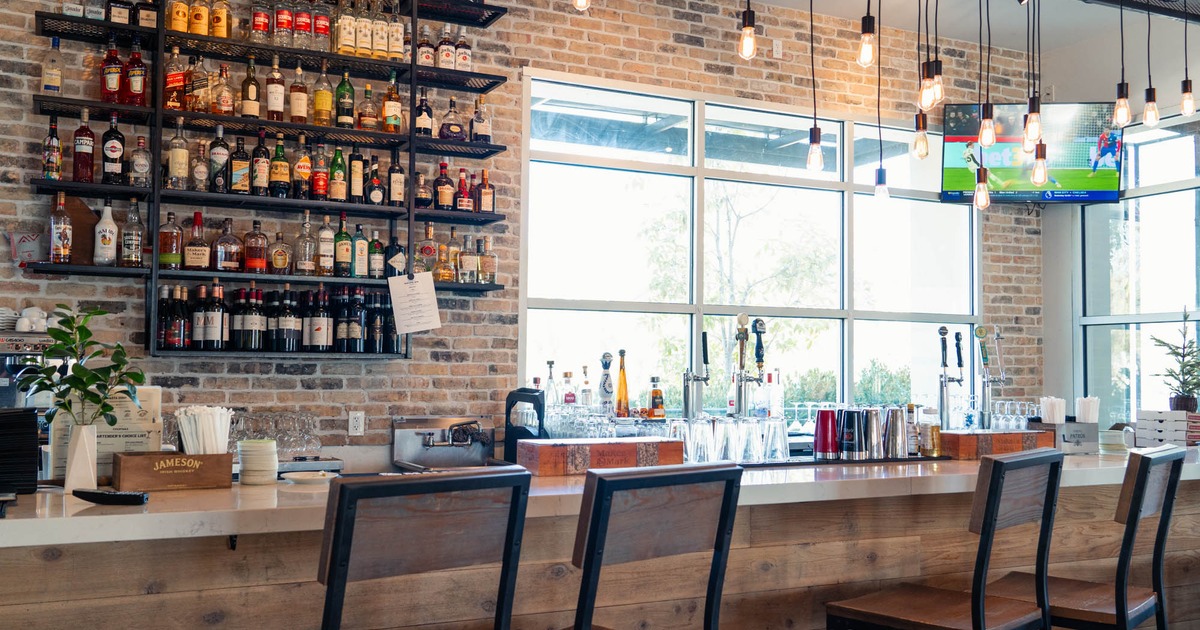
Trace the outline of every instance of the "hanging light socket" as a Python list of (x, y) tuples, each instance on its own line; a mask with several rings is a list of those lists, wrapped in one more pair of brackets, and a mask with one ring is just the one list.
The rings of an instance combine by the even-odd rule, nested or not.
[(856, 61), (861, 67), (866, 68), (871, 67), (877, 61), (878, 53), (878, 40), (876, 32), (876, 18), (869, 14), (862, 17), (861, 26), (860, 45)]
[(809, 149), (806, 166), (808, 171), (824, 171), (823, 154), (821, 147), (821, 129), (814, 124), (809, 133)]
[(1145, 89), (1145, 103), (1142, 120), (1143, 124), (1150, 127), (1154, 127), (1158, 125), (1160, 121), (1160, 115), (1156, 100), (1156, 89), (1151, 87)]
[(1031, 181), (1034, 185), (1039, 187), (1044, 185), (1048, 182), (1047, 151), (1047, 145), (1039, 141), (1035, 147), (1035, 160), (1033, 169), (1031, 175)]
[(921, 80), (917, 105), (922, 112), (927, 112), (933, 108), (937, 103), (932, 62), (927, 61), (921, 63)]
[(1188, 79), (1181, 80), (1181, 115), (1189, 117), (1196, 113), (1196, 104), (1192, 89), (1192, 81)]
[(890, 198), (890, 193), (887, 184), (887, 177), (886, 168), (880, 167), (875, 170), (875, 192), (874, 194), (877, 199), (885, 200)]
[(917, 113), (915, 116), (915, 133), (911, 148), (911, 155), (918, 160), (922, 160), (929, 156), (929, 141), (927, 133), (928, 127), (927, 115), (923, 113)]
[(1117, 84), (1117, 98), (1114, 106), (1113, 119), (1113, 124), (1119, 127), (1123, 127), (1129, 124), (1132, 119), (1132, 114), (1130, 108), (1128, 99), (1129, 95), (1129, 84), (1126, 82), (1121, 82)]
[[(1032, 153), (1035, 151), (1036, 145), (1041, 139), (1030, 139), (1027, 134), (1023, 133), (1021, 146), (1024, 153)], [(1023, 129), (1027, 127), (1030, 114), (1025, 114), (1024, 117)]]
[(943, 66), (941, 59), (935, 59), (930, 62), (933, 85), (935, 104), (943, 101), (945, 97), (944, 83), (942, 74)]
[(755, 16), (754, 12), (750, 7), (749, 1), (747, 1), (747, 7), (742, 13), (742, 22), (741, 33), (738, 44), (738, 55), (743, 59), (748, 61), (754, 58), (757, 53), (757, 45), (755, 31)]
[(1042, 123), (1040, 116), (1040, 97), (1035, 95), (1030, 97), (1028, 101), (1028, 112), (1025, 118), (1024, 129), (1024, 141), (1034, 143), (1042, 139), (1043, 130)]
[(994, 119), (994, 106), (990, 103), (983, 103), (980, 109), (980, 123), (978, 140), (981, 147), (987, 148), (993, 146), (997, 141)]

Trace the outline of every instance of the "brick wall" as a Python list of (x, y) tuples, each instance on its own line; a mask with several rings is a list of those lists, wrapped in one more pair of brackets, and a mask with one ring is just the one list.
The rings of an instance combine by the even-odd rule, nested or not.
[[(502, 414), (503, 395), (516, 385), (517, 261), (520, 212), (520, 68), (527, 66), (589, 76), (801, 106), (809, 102), (807, 13), (773, 6), (759, 9), (760, 57), (746, 64), (733, 53), (741, 4), (732, 0), (596, 0), (588, 14), (579, 14), (564, 0), (499, 0), (511, 10), (492, 31), (472, 33), (478, 69), (508, 75), (510, 82), (490, 97), (497, 140), (511, 149), (486, 164), (474, 162), (463, 166), (491, 168), (500, 210), (511, 220), (489, 229), (501, 259), (499, 280), (510, 289), (482, 297), (442, 294), (445, 328), (414, 338), (414, 360), (289, 362), (148, 359), (142, 364), (154, 383), (165, 385), (167, 407), (198, 402), (268, 410), (307, 409), (326, 419), (326, 444), (386, 444), (387, 417), (398, 414)], [(57, 11), (59, 0), (38, 0), (0, 9), (0, 117), (6, 128), (0, 143), (0, 224), (9, 229), (43, 230), (50, 201), (30, 194), (26, 183), (39, 172), (38, 152), (47, 122), (29, 111), (49, 39), (35, 36), (32, 8)], [(984, 318), (1006, 326), (1016, 385), (1008, 394), (1038, 395), (1041, 382), (1040, 216), (1017, 208), (994, 207), (984, 214)], [(134, 282), (34, 277), (8, 264), (0, 265), (0, 306), (98, 305), (116, 314), (100, 324), (104, 338), (141, 345), (144, 316), (142, 288)], [(816, 37), (822, 116), (870, 120), (874, 114), (874, 71), (864, 71), (852, 62), (858, 22), (817, 16)], [(915, 33), (887, 27), (882, 32), (884, 117), (911, 120), (917, 68)], [(969, 42), (948, 41), (943, 44), (949, 101), (974, 101), (977, 51)], [(63, 41), (67, 72), (66, 95), (96, 96), (95, 67), (103, 53), (93, 46)], [(993, 54), (993, 101), (1022, 101), (1022, 54), (999, 50)], [(364, 409), (370, 419), (367, 437), (349, 439), (344, 432), (345, 407)], [(206, 214), (206, 224), (233, 215), (237, 231), (248, 231), (249, 215), (218, 210)], [(775, 39), (783, 40), (784, 57), (773, 60), (766, 55)], [(269, 230), (288, 217), (260, 213)], [(62, 121), (60, 135), (69, 138), (76, 122)], [(444, 112), (446, 94), (437, 94), (433, 109)], [(243, 71), (235, 66), (231, 75), (239, 81)], [(93, 129), (104, 130), (105, 121), (93, 121)], [(192, 209), (176, 207), (185, 216)]]

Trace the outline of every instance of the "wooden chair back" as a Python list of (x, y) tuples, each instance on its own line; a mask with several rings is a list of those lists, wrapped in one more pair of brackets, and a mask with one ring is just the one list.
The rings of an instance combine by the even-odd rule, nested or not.
[(326, 588), (323, 629), (340, 628), (346, 585), (351, 582), (501, 562), (501, 574), (496, 607), (495, 628), (506, 629), (510, 626), (521, 540), (531, 476), (523, 467), (509, 466), (469, 471), (334, 479), (329, 493), (318, 579)]
[(1000, 530), (1028, 523), (1040, 521), (1035, 574), (1036, 601), (1043, 614), (1044, 627), (1051, 628), (1048, 601), (1048, 571), (1049, 549), (1063, 460), (1062, 452), (1049, 447), (1010, 454), (981, 457), (980, 467), (969, 526), (969, 530), (981, 536), (972, 580), (972, 623), (974, 628), (986, 628), (984, 606), (988, 569), (995, 533)]
[(576, 630), (590, 630), (602, 566), (707, 551), (713, 552), (706, 599), (705, 629), (717, 629), (722, 585), (731, 540), (742, 471), (741, 467), (728, 462), (702, 465), (679, 465), (626, 469), (590, 470), (587, 474), (572, 563), (583, 570), (575, 624)]

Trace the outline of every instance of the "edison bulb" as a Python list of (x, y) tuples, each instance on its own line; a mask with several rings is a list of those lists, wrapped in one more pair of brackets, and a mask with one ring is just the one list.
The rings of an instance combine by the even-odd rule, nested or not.
[(590, 8), (590, 4), (591, 0), (572, 0), (574, 8), (579, 11), (586, 11)]
[(1145, 126), (1154, 127), (1158, 125), (1160, 121), (1160, 116), (1156, 101), (1148, 101), (1145, 105), (1142, 121)]
[(1196, 105), (1193, 93), (1189, 91), (1182, 94), (1180, 111), (1183, 116), (1188, 117), (1193, 116), (1196, 112)]
[(921, 111), (928, 111), (934, 107), (937, 102), (934, 82), (932, 78), (926, 78), (922, 80), (917, 104)]
[(973, 201), (974, 207), (981, 210), (988, 208), (990, 205), (990, 194), (988, 190), (986, 181), (983, 183), (978, 183), (976, 186)]
[(1033, 153), (1035, 149), (1039, 139), (1030, 139), (1028, 136), (1024, 135), (1022, 137), (1022, 151), (1025, 153)]
[(871, 32), (861, 33), (859, 49), (856, 61), (862, 68), (869, 68), (876, 62), (877, 58), (878, 50), (875, 33)]
[(933, 78), (933, 95), (935, 104), (940, 103), (944, 100), (945, 94), (943, 78), (941, 74), (936, 74)]
[(1031, 182), (1036, 186), (1040, 187), (1045, 185), (1048, 180), (1048, 170), (1046, 160), (1042, 158), (1035, 159), (1035, 161), (1031, 177)]
[(1128, 99), (1126, 98), (1118, 98), (1115, 103), (1113, 115), (1113, 124), (1119, 127), (1127, 126), (1132, 121), (1132, 115)]
[(915, 134), (911, 147), (911, 155), (918, 160), (922, 160), (928, 157), (930, 148), (927, 132), (923, 130), (918, 130)]
[(882, 200), (886, 200), (890, 198), (890, 193), (887, 184), (886, 169), (882, 167), (876, 169), (874, 194), (877, 199)]
[(1027, 114), (1025, 122), (1024, 133), (1025, 140), (1035, 143), (1042, 138), (1043, 131), (1042, 124), (1040, 117), (1040, 113), (1035, 112)]
[(756, 56), (757, 48), (755, 30), (754, 26), (747, 26), (742, 28), (742, 32), (738, 44), (738, 56), (745, 60), (751, 60)]
[(809, 148), (806, 165), (807, 170), (817, 172), (824, 171), (823, 154), (820, 143), (812, 143)]
[(981, 147), (987, 148), (993, 146), (996, 141), (996, 132), (993, 118), (986, 118), (981, 121), (979, 133), (979, 143)]

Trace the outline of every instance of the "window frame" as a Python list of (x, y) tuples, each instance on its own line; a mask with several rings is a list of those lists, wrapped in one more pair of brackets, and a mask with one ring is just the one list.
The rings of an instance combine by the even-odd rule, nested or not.
[[(709, 95), (704, 93), (526, 67), (522, 69), (521, 202), (518, 314), (518, 381), (525, 384), (533, 374), (526, 360), (529, 309), (554, 309), (690, 315), (689, 357), (692, 370), (702, 370), (699, 344), (705, 315), (735, 315), (742, 312), (761, 317), (834, 319), (841, 323), (841, 358), (836, 368), (838, 401), (854, 405), (854, 325), (857, 320), (890, 322), (976, 325), (980, 319), (982, 300), (982, 223), (980, 211), (968, 205), (969, 255), (970, 310), (967, 314), (858, 310), (854, 304), (854, 195), (874, 193), (874, 181), (854, 182), (854, 132), (856, 123), (875, 128), (874, 121), (860, 120), (829, 108), (821, 112), (820, 125), (840, 126), (840, 175), (835, 181), (761, 174), (706, 167), (705, 154), (705, 114), (707, 104), (811, 118), (811, 110), (738, 97)], [(530, 165), (536, 161), (686, 176), (693, 180), (691, 275), (690, 300), (685, 304), (628, 301), (576, 300), (530, 297), (526, 282), (528, 278)], [(705, 183), (708, 179), (805, 188), (838, 193), (841, 197), (841, 308), (750, 307), (707, 304), (704, 300), (704, 239)], [(533, 84), (538, 81), (555, 82), (590, 88), (622, 91), (693, 102), (691, 165), (683, 166), (531, 150), (531, 108)], [(939, 192), (892, 188), (890, 196), (909, 200), (940, 203)], [(968, 393), (976, 394), (976, 344), (968, 343)], [(883, 127), (906, 129), (908, 122), (885, 118)], [(929, 131), (940, 134), (940, 127)]]

